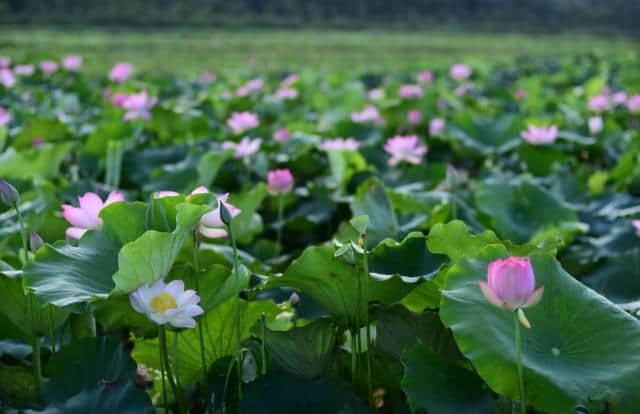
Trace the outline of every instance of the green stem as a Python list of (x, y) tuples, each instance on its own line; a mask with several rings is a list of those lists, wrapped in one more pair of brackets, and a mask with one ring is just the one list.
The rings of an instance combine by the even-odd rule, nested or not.
[(363, 238), (363, 266), (365, 282), (364, 284), (365, 310), (365, 314), (367, 350), (366, 352), (367, 368), (368, 399), (372, 408), (373, 402), (372, 396), (371, 355), (371, 349), (372, 345), (371, 340), (371, 334), (369, 310), (369, 282), (370, 274), (369, 276), (368, 257), (366, 235)]
[(515, 347), (516, 353), (517, 367), (519, 382), (519, 390), (521, 403), (520, 404), (521, 414), (526, 414), (525, 394), (524, 387), (524, 382), (522, 368), (522, 355), (521, 351), (522, 347), (521, 340), (521, 332), (520, 323), (517, 316), (517, 312), (514, 312), (515, 336)]
[(265, 315), (263, 312), (261, 315), (261, 346), (262, 368), (262, 376), (266, 376), (267, 367), (265, 343), (266, 334), (266, 320)]
[[(203, 375), (203, 383), (206, 389), (207, 377), (207, 369), (205, 349), (204, 342), (204, 337), (202, 320), (200, 317), (197, 322), (198, 328), (200, 347), (201, 359)], [(195, 243), (193, 255), (193, 263), (195, 275), (194, 277), (195, 281), (196, 292), (200, 295), (199, 284), (199, 264), (198, 243), (194, 240)]]
[(241, 288), (240, 283), (239, 266), (239, 262), (235, 238), (230, 223), (227, 227), (232, 247), (233, 255), (233, 269), (236, 288), (236, 309), (235, 315), (236, 327), (236, 337), (238, 345), (238, 361), (237, 372), (238, 400), (242, 400), (242, 366), (240, 354), (241, 339), (240, 314), (240, 300), (237, 296), (240, 292)]
[(166, 331), (164, 325), (159, 325), (159, 333), (160, 349), (161, 357), (164, 362), (164, 367), (167, 374), (168, 381), (172, 390), (176, 402), (178, 407), (178, 412), (180, 413), (187, 412), (184, 408), (182, 395), (176, 384), (172, 373), (171, 368), (167, 347), (166, 335)]
[(97, 335), (97, 330), (95, 316), (92, 309), (90, 304), (88, 303), (87, 302), (86, 308), (86, 312), (87, 324), (89, 329), (89, 333), (91, 337), (96, 337)]
[(160, 361), (162, 387), (163, 395), (164, 411), (168, 413), (167, 393), (166, 388), (165, 373), (164, 360), (162, 356), (162, 345), (159, 337), (159, 345), (161, 354)]
[(51, 349), (52, 354), (55, 353), (55, 345), (54, 322), (53, 311), (50, 305), (48, 309), (49, 319), (49, 333), (50, 337)]
[(278, 245), (280, 245), (282, 240), (282, 233), (284, 225), (283, 221), (284, 211), (284, 196), (285, 195), (281, 194), (278, 197), (278, 220), (277, 237), (277, 241)]
[(117, 188), (119, 185), (121, 174), (124, 144), (120, 141), (109, 141), (107, 145), (106, 170), (105, 179), (106, 185), (111, 188)]
[(173, 359), (174, 371), (176, 382), (177, 387), (180, 391), (182, 388), (182, 386), (180, 381), (179, 370), (178, 348), (179, 344), (179, 335), (177, 331), (174, 331), (173, 354)]

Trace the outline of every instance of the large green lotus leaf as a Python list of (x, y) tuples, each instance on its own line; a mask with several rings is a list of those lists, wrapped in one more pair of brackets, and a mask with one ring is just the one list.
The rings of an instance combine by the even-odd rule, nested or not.
[(327, 152), (331, 173), (339, 188), (343, 188), (354, 174), (367, 168), (367, 163), (365, 158), (357, 151), (340, 151), (332, 150)]
[(40, 139), (50, 143), (58, 141), (62, 141), (70, 137), (69, 127), (57, 118), (52, 119), (40, 118), (33, 119), (32, 117), (28, 117), (31, 119), (29, 123), (25, 124), (16, 138), (13, 146), (20, 149), (29, 148), (33, 148), (33, 139)]
[[(278, 313), (278, 306), (273, 301), (253, 301), (249, 302), (236, 298), (231, 298), (210, 311), (199, 321), (203, 326), (206, 361), (209, 366), (222, 357), (233, 355), (238, 350), (236, 313), (239, 309), (240, 339), (244, 340), (250, 336), (253, 325), (265, 314), (269, 321)], [(171, 360), (175, 360), (176, 354), (178, 359), (178, 375), (183, 385), (190, 384), (202, 379), (202, 364), (198, 329), (188, 329), (180, 331), (178, 339), (178, 353), (174, 353), (174, 332), (168, 333), (168, 348)], [(137, 339), (132, 355), (135, 360), (157, 370), (160, 370), (160, 363), (157, 338), (152, 339)]]
[(502, 153), (518, 145), (520, 141), (519, 132), (525, 128), (521, 120), (510, 114), (504, 115), (497, 119), (493, 117), (480, 117), (474, 114), (470, 111), (459, 111), (455, 117), (455, 126), (449, 127), (448, 132), (459, 144), (467, 150), (477, 154), (486, 155), (494, 153)]
[(389, 237), (394, 238), (398, 231), (398, 226), (397, 219), (390, 200), (385, 188), (381, 182), (375, 178), (370, 178), (359, 186), (351, 203), (351, 209), (354, 217), (362, 215), (369, 215), (369, 221), (367, 235), (367, 243), (369, 247), (373, 247), (385, 238)]
[(100, 216), (103, 220), (103, 230), (115, 239), (119, 245), (124, 245), (135, 240), (144, 233), (146, 220), (147, 207), (144, 203), (138, 202), (128, 203), (130, 202), (117, 202), (106, 207), (100, 212)]
[(12, 324), (11, 329), (15, 328), (15, 333), (19, 334), (21, 339), (30, 341), (34, 334), (41, 336), (47, 335), (53, 330), (63, 323), (67, 316), (68, 312), (56, 306), (50, 305), (42, 305), (36, 297), (32, 299), (36, 301), (33, 306), (34, 313), (32, 319), (29, 298), (25, 295), (23, 287), (22, 279), (14, 278), (9, 278), (0, 276), (0, 315), (4, 316)]
[(199, 185), (203, 185), (209, 187), (214, 181), (221, 167), (231, 156), (231, 151), (219, 152), (212, 151), (203, 155), (198, 164), (198, 181)]
[(153, 412), (152, 403), (145, 391), (135, 384), (136, 364), (124, 350), (122, 344), (107, 337), (94, 337), (76, 340), (63, 348), (52, 356), (46, 366), (46, 374), (52, 379), (47, 384), (43, 393), (48, 405), (43, 411), (31, 411), (50, 414), (123, 413), (137, 413)]
[(330, 319), (322, 318), (302, 327), (294, 328), (288, 331), (272, 331), (268, 329), (265, 333), (266, 345), (269, 353), (276, 363), (286, 371), (301, 378), (312, 379), (321, 376), (333, 359), (333, 351), (336, 343), (337, 329)]
[(51, 178), (56, 177), (59, 173), (60, 165), (69, 152), (73, 144), (58, 144), (56, 145), (49, 145), (17, 152), (12, 148), (7, 149), (5, 152), (0, 154), (0, 176), (6, 179), (18, 179)]
[(138, 336), (152, 336), (157, 333), (157, 326), (144, 315), (133, 311), (128, 296), (122, 295), (113, 295), (104, 300), (96, 301), (91, 304), (96, 319), (106, 331), (111, 332), (122, 329), (129, 329)]
[(177, 206), (177, 223), (176, 228), (173, 232), (169, 233), (152, 230), (146, 232), (136, 240), (123, 246), (118, 256), (118, 271), (112, 276), (115, 284), (114, 293), (127, 293), (136, 289), (144, 283), (152, 283), (166, 276), (169, 272), (177, 256), (185, 241), (193, 232), (202, 215), (211, 209), (207, 206), (201, 206), (188, 203), (182, 203)]
[(392, 276), (399, 276), (405, 279), (414, 281), (418, 279), (433, 279), (447, 259), (444, 255), (431, 253), (427, 248), (427, 238), (421, 233), (415, 232), (407, 235), (403, 241), (399, 243), (392, 239), (386, 239), (379, 243), (369, 254), (369, 269), (373, 277), (381, 279), (385, 279)]
[(233, 219), (231, 225), (233, 233), (239, 243), (249, 243), (255, 235), (263, 230), (262, 220), (256, 212), (262, 203), (267, 194), (267, 188), (265, 184), (261, 183), (246, 193), (238, 194), (232, 194), (229, 198), (229, 203), (241, 209), (241, 213)]
[(532, 239), (534, 235), (547, 229), (577, 222), (578, 220), (576, 213), (554, 194), (527, 180), (514, 180), (510, 181), (504, 178), (488, 179), (480, 185), (476, 194), (476, 202), (480, 210), (489, 217), (498, 234), (502, 237), (517, 243), (525, 243)]
[(417, 344), (405, 352), (401, 359), (405, 369), (402, 386), (405, 393), (413, 410), (426, 409), (429, 414), (492, 414), (496, 412), (496, 403), (492, 396), (491, 392), (476, 373), (446, 360), (436, 353), (427, 344)]
[(230, 268), (224, 265), (214, 264), (207, 271), (200, 274), (198, 293), (201, 299), (200, 305), (206, 312), (232, 297), (238, 295), (242, 290), (247, 288), (251, 277), (251, 273), (244, 265), (240, 265), (237, 276)]
[[(566, 273), (552, 256), (540, 253), (532, 255), (532, 263), (537, 279), (537, 285), (545, 288), (544, 296), (538, 305), (525, 311), (533, 328), (523, 330), (523, 354), (524, 378), (527, 402), (539, 410), (550, 412), (570, 412), (578, 405), (586, 406), (589, 401), (610, 400), (616, 408), (616, 413), (636, 413), (640, 398), (637, 390), (640, 386), (640, 325), (637, 320)], [(480, 291), (478, 281), (486, 278), (486, 269), (490, 261), (508, 256), (507, 249), (499, 244), (484, 248), (476, 257), (459, 260), (448, 272), (440, 310), (441, 320), (453, 330), (454, 336), (461, 351), (471, 361), (478, 373), (495, 392), (517, 400), (519, 394), (515, 360), (514, 339), (514, 319), (512, 314), (489, 304)]]
[[(294, 260), (282, 276), (269, 279), (265, 288), (291, 287), (302, 291), (309, 295), (329, 312), (336, 317), (339, 323), (345, 326), (353, 326), (357, 320), (364, 322), (366, 315), (367, 304), (363, 293), (359, 298), (359, 283), (361, 292), (365, 291), (366, 280), (363, 272), (358, 270), (351, 264), (345, 262), (334, 256), (334, 249), (330, 246), (313, 246), (306, 249), (298, 259)], [(398, 276), (382, 281), (370, 277), (368, 281), (368, 296), (370, 302), (381, 302), (385, 304), (395, 303), (402, 299), (416, 285), (404, 283)]]
[(582, 277), (581, 281), (606, 297), (613, 302), (619, 304), (625, 304), (640, 301), (640, 249), (635, 249), (617, 257), (604, 260)]

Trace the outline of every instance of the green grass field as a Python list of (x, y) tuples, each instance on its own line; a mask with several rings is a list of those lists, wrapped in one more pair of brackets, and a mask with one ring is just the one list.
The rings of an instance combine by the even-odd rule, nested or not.
[(327, 67), (340, 70), (387, 70), (399, 67), (408, 68), (437, 67), (458, 58), (471, 62), (481, 58), (506, 59), (522, 55), (545, 55), (562, 56), (591, 52), (607, 55), (636, 55), (640, 49), (638, 41), (621, 37), (606, 38), (587, 35), (541, 35), (420, 32), (309, 30), (302, 31), (284, 30), (271, 31), (169, 30), (146, 31), (85, 29), (79, 30), (65, 30), (22, 28), (2, 28), (0, 32), (0, 55), (8, 55), (20, 60), (38, 60), (44, 58), (57, 58), (61, 55), (71, 53), (84, 55), (86, 71), (102, 73), (117, 60), (129, 60), (142, 70), (166, 73), (192, 73), (205, 68), (216, 70), (238, 67), (253, 58), (260, 68), (271, 70)]

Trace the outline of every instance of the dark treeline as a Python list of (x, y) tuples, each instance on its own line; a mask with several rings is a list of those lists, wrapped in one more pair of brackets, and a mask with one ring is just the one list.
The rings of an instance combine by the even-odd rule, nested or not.
[(230, 0), (0, 0), (0, 24), (77, 24), (163, 26), (232, 26), (253, 25), (276, 26), (327, 25), (338, 27), (368, 27), (381, 25), (418, 29), (455, 25), (494, 30), (554, 31), (579, 28), (592, 31), (627, 32), (640, 32), (640, 0)]

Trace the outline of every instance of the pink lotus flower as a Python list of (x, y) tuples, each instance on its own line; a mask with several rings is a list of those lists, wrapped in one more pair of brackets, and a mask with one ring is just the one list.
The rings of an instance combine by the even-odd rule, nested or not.
[(75, 239), (79, 239), (85, 234), (87, 230), (99, 228), (102, 224), (102, 220), (99, 216), (100, 211), (105, 207), (116, 202), (124, 201), (124, 197), (121, 193), (112, 191), (105, 202), (95, 193), (89, 192), (78, 198), (80, 208), (67, 204), (62, 205), (64, 218), (73, 226), (66, 229), (66, 236)]
[(416, 76), (416, 80), (417, 80), (419, 84), (425, 85), (426, 84), (430, 84), (433, 80), (433, 73), (430, 71), (426, 70), (419, 72)]
[(632, 113), (635, 113), (640, 112), (640, 95), (635, 95), (628, 98), (627, 105), (628, 110)]
[(300, 79), (299, 75), (294, 73), (289, 75), (284, 79), (282, 81), (280, 84), (281, 87), (286, 88), (290, 87), (291, 85), (295, 83)]
[(0, 127), (3, 127), (9, 123), (11, 119), (11, 113), (2, 107), (0, 107)]
[(281, 142), (287, 142), (291, 137), (290, 131), (286, 128), (280, 128), (274, 132), (273, 136), (274, 140)]
[(389, 165), (393, 166), (403, 161), (412, 164), (419, 164), (423, 155), (427, 152), (427, 147), (422, 145), (418, 136), (413, 135), (411, 136), (396, 136), (388, 140), (384, 146), (384, 150), (392, 156), (388, 161)]
[(407, 119), (409, 124), (414, 125), (419, 124), (422, 120), (423, 115), (421, 111), (417, 109), (413, 109), (408, 112)]
[(461, 81), (465, 80), (470, 77), (472, 73), (472, 69), (467, 65), (462, 63), (458, 63), (451, 66), (449, 73), (452, 78), (457, 81)]
[(283, 88), (285, 87), (278, 89), (276, 92), (276, 97), (282, 100), (292, 100), (298, 97), (298, 92), (296, 89), (290, 88)]
[(535, 275), (529, 258), (518, 258), (513, 256), (506, 259), (498, 259), (492, 262), (488, 266), (488, 282), (482, 281), (479, 282), (482, 292), (488, 301), (492, 304), (500, 308), (512, 311), (533, 306), (537, 304), (541, 299), (544, 292), (544, 286), (535, 290), (536, 280)]
[(11, 62), (11, 58), (6, 56), (0, 56), (0, 68), (8, 68)]
[(129, 94), (122, 92), (117, 92), (112, 95), (111, 96), (111, 101), (114, 106), (120, 107), (124, 108), (124, 103), (128, 100), (129, 96)]
[(625, 104), (627, 100), (627, 95), (625, 92), (621, 91), (614, 94), (613, 95), (611, 99), (614, 104), (618, 105)]
[(127, 62), (118, 62), (112, 69), (109, 74), (109, 80), (119, 83), (123, 83), (132, 76), (134, 68), (132, 64)]
[(472, 87), (472, 85), (468, 83), (465, 83), (461, 84), (453, 91), (454, 95), (460, 97), (460, 96), (464, 96)]
[(610, 101), (609, 96), (605, 95), (598, 95), (590, 98), (588, 105), (589, 110), (593, 112), (600, 112), (608, 110), (610, 105)]
[(45, 60), (45, 61), (40, 62), (40, 69), (45, 75), (49, 75), (55, 73), (58, 69), (58, 65), (59, 64), (54, 61), (49, 60)]
[(69, 71), (79, 71), (82, 65), (83, 60), (81, 56), (74, 55), (71, 55), (64, 57), (62, 64), (65, 69)]
[(268, 172), (267, 179), (269, 192), (273, 194), (283, 194), (288, 193), (292, 190), (293, 186), (293, 177), (289, 169), (276, 169)]
[(249, 157), (254, 154), (259, 150), (262, 140), (259, 138), (253, 139), (253, 140), (248, 137), (243, 137), (239, 143), (228, 141), (223, 142), (222, 147), (224, 149), (234, 149), (234, 158), (245, 158)]
[(368, 97), (370, 100), (377, 101), (383, 99), (385, 95), (384, 89), (380, 88), (375, 88), (377, 89), (371, 89), (368, 93)]
[(9, 69), (4, 68), (0, 69), (0, 84), (7, 88), (10, 88), (14, 86), (16, 82), (16, 79), (14, 75), (10, 69)]
[(43, 138), (41, 137), (34, 137), (31, 141), (32, 148), (37, 148), (42, 146), (45, 142)]
[(440, 118), (434, 118), (430, 121), (429, 128), (429, 134), (432, 136), (439, 136), (445, 128), (446, 124), (445, 120), (444, 120)]
[(636, 231), (636, 234), (639, 238), (640, 236), (640, 220), (633, 220), (632, 222), (632, 226), (634, 227)]
[(148, 121), (151, 117), (150, 111), (155, 105), (157, 101), (156, 97), (150, 98), (145, 90), (137, 94), (134, 93), (129, 95), (122, 103), (122, 107), (127, 110), (123, 118), (125, 121), (131, 121), (140, 118)]
[(588, 120), (588, 124), (589, 130), (591, 134), (597, 134), (601, 132), (603, 128), (603, 122), (602, 117), (598, 116), (593, 116)]
[(515, 94), (516, 98), (521, 100), (526, 98), (528, 94), (527, 90), (523, 88), (518, 88)]
[(551, 144), (556, 140), (557, 136), (558, 130), (557, 126), (553, 125), (550, 127), (537, 127), (533, 125), (529, 125), (528, 130), (521, 133), (522, 138), (523, 138), (528, 142), (535, 145), (542, 144)]
[(418, 98), (423, 97), (424, 93), (421, 86), (419, 85), (402, 85), (400, 88), (398, 93), (401, 98)]
[(250, 112), (232, 112), (231, 117), (227, 120), (227, 124), (231, 129), (234, 134), (241, 134), (247, 130), (255, 128), (259, 126), (259, 120), (257, 114)]
[(24, 65), (16, 65), (14, 68), (14, 72), (16, 75), (25, 76), (29, 76), (31, 75), (35, 72), (35, 68), (33, 64), (26, 64)]
[(239, 96), (247, 96), (255, 92), (261, 91), (264, 85), (264, 81), (260, 78), (258, 78), (249, 81), (244, 85), (239, 88), (235, 93)]
[(352, 138), (342, 139), (344, 138), (338, 138), (334, 139), (327, 139), (322, 142), (321, 148), (326, 151), (334, 150), (337, 151), (354, 151), (358, 150), (359, 146), (359, 142)]
[(381, 121), (381, 117), (379, 111), (374, 105), (370, 105), (366, 107), (360, 112), (351, 112), (351, 120), (356, 123), (377, 122)]
[(212, 211), (202, 216), (199, 226), (199, 232), (204, 236), (208, 238), (221, 238), (226, 237), (228, 233), (225, 229), (225, 225), (222, 219), (220, 211), (220, 204), (224, 204), (233, 217), (235, 217), (242, 212), (241, 210), (234, 206), (226, 202), (230, 193), (227, 193), (218, 197), (218, 207)]
[(206, 84), (212, 83), (216, 81), (217, 78), (215, 74), (208, 70), (204, 70), (200, 75), (200, 78), (199, 76), (200, 81)]

